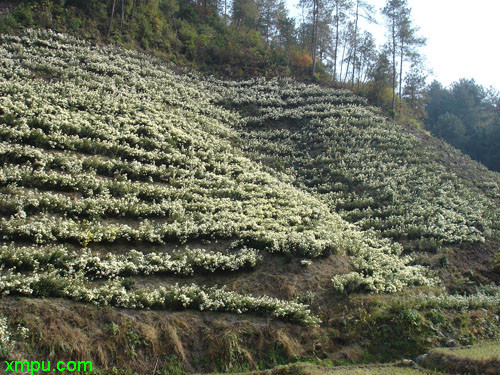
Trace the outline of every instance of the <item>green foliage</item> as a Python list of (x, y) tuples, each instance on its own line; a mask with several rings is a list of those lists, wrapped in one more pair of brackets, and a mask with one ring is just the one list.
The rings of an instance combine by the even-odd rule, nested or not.
[[(445, 345), (449, 340), (453, 340), (456, 344), (468, 345), (481, 340), (497, 340), (500, 336), (500, 331), (497, 323), (498, 303), (498, 287), (497, 296), (481, 308), (476, 305), (468, 305), (475, 299), (487, 298), (485, 294), (473, 295), (469, 297), (452, 296), (444, 294), (437, 298), (433, 295), (409, 295), (391, 297), (390, 299), (376, 298), (365, 304), (356, 311), (350, 311), (344, 319), (338, 323), (342, 330), (340, 334), (346, 337), (361, 335), (364, 339), (365, 361), (391, 361), (404, 358), (413, 358), (428, 351), (432, 347)], [(488, 293), (487, 287), (483, 293)]]
[(183, 375), (187, 374), (187, 373), (182, 363), (176, 355), (170, 355), (172, 356), (168, 356), (163, 360), (161, 368), (157, 370), (156, 374), (153, 375)]
[(500, 141), (500, 115), (498, 111), (500, 100), (499, 93), (484, 88), (471, 80), (463, 79), (454, 83), (448, 88), (444, 88), (437, 81), (431, 84), (428, 91), (429, 101), (426, 107), (428, 117), (425, 121), (426, 127), (435, 135), (442, 138), (493, 170), (500, 171), (500, 149), (498, 145)]
[(69, 32), (99, 41), (106, 41), (133, 48), (137, 46), (177, 62), (187, 61), (195, 67), (212, 71), (217, 71), (235, 77), (248, 77), (256, 74), (263, 75), (272, 75), (281, 74), (286, 71), (286, 64), (283, 59), (284, 51), (280, 49), (271, 52), (256, 29), (254, 24), (245, 22), (227, 25), (225, 19), (216, 13), (197, 8), (193, 2), (180, 0), (155, 0), (139, 1), (125, 0), (123, 27), (121, 23), (121, 1), (116, 2), (114, 18), (109, 22), (113, 0), (100, 1), (96, 0), (85, 1), (75, 0), (62, 1), (56, 0), (46, 0), (42, 1), (24, 0), (12, 13), (0, 17), (0, 32), (5, 33), (25, 28), (34, 27), (50, 28), (58, 31)]
[(378, 360), (388, 361), (407, 356), (414, 358), (418, 355), (426, 352), (430, 347), (432, 343), (431, 338), (434, 334), (432, 320), (439, 321), (443, 319), (440, 312), (432, 310), (425, 314), (402, 304), (396, 304), (386, 309), (381, 309), (373, 314), (370, 318), (370, 324), (368, 324), (368, 334), (369, 342), (367, 350), (369, 354)]

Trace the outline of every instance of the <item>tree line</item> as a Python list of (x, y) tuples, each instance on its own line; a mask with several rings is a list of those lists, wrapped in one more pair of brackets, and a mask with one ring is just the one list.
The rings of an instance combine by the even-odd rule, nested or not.
[(432, 82), (427, 90), (428, 101), (426, 107), (427, 116), (424, 121), (426, 127), (435, 135), (442, 138), (452, 145), (484, 164), (489, 168), (500, 172), (500, 93), (492, 89), (487, 89), (478, 84), (473, 80), (462, 79), (451, 84), (449, 88), (444, 87), (437, 81)]

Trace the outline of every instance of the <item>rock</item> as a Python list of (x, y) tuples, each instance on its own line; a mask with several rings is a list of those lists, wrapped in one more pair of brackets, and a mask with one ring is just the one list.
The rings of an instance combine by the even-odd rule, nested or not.
[(415, 361), (418, 365), (422, 365), (422, 364), (424, 361), (427, 355), (428, 354), (421, 354), (423, 355), (419, 355), (415, 360)]

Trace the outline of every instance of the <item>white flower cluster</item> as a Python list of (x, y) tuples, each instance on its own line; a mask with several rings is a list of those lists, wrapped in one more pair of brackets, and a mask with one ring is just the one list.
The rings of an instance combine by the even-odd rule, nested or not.
[(429, 294), (423, 293), (408, 297), (403, 297), (410, 303), (416, 307), (422, 309), (427, 309), (437, 307), (460, 310), (471, 310), (485, 308), (497, 308), (500, 304), (500, 288), (498, 286), (489, 291), (479, 291), (478, 293), (469, 295), (451, 295), (444, 292), (437, 294)]
[(334, 276), (332, 280), (333, 288), (340, 292), (351, 292), (358, 291), (382, 293), (392, 293), (401, 291), (410, 286), (420, 286), (424, 285), (431, 286), (436, 284), (437, 280), (427, 276), (425, 268), (417, 265), (409, 265), (412, 259), (408, 256), (401, 256), (402, 248), (399, 244), (391, 244), (387, 241), (378, 241), (365, 239), (358, 248), (353, 248), (349, 253), (352, 265), (355, 267), (356, 271), (347, 274)]
[(6, 348), (10, 343), (10, 331), (9, 333), (7, 318), (0, 316), (0, 353), (2, 353), (2, 349)]
[[(213, 104), (215, 83), (196, 76), (177, 76), (165, 66), (145, 56), (117, 50), (97, 49), (68, 37), (50, 32), (28, 31), (24, 37), (2, 36), (0, 46), (3, 70), (0, 75), (0, 110), (2, 114), (0, 156), (4, 164), (0, 172), (0, 199), (10, 215), (0, 222), (0, 233), (2, 240), (25, 240), (41, 243), (67, 241), (83, 244), (133, 240), (161, 243), (199, 238), (245, 238), (253, 247), (314, 257), (343, 247), (336, 232), (342, 230), (343, 220), (315, 198), (270, 175), (260, 166), (246, 158), (232, 144), (238, 134), (226, 125), (240, 122), (240, 116)], [(138, 219), (139, 226), (118, 223), (121, 217)]]
[(200, 272), (210, 272), (235, 271), (254, 268), (263, 260), (256, 249), (243, 248), (234, 253), (226, 254), (219, 252), (212, 252), (202, 249), (190, 249), (172, 254), (151, 252), (146, 254), (135, 250), (130, 251), (124, 254), (118, 254), (108, 253), (102, 256), (86, 248), (71, 250), (62, 245), (52, 246), (25, 246), (19, 247), (11, 244), (0, 246), (0, 263), (9, 266), (11, 270), (28, 270), (32, 271), (53, 267), (71, 273), (81, 271), (86, 275), (95, 278), (114, 278), (118, 276), (145, 275), (160, 274), (160, 273), (188, 276), (194, 275), (195, 271)]
[[(306, 305), (264, 297), (247, 296), (223, 289), (173, 285), (152, 290), (127, 288), (120, 277), (163, 273), (188, 276), (203, 272), (228, 272), (256, 267), (262, 258), (256, 249), (297, 255), (309, 259), (339, 251), (349, 254), (357, 273), (334, 278), (338, 289), (364, 289), (377, 292), (393, 292), (410, 285), (427, 285), (433, 282), (422, 267), (410, 266), (388, 242), (345, 221), (335, 210), (370, 228), (376, 226), (368, 220), (382, 218), (381, 233), (399, 229), (395, 220), (416, 206), (409, 192), (398, 196), (397, 189), (409, 177), (418, 182), (409, 187), (419, 190), (435, 176), (432, 163), (405, 168), (403, 159), (413, 152), (412, 141), (404, 137), (402, 154), (397, 154), (398, 138), (373, 110), (362, 107), (365, 101), (348, 93), (280, 80), (231, 83), (192, 74), (180, 76), (154, 59), (134, 52), (95, 47), (71, 37), (47, 31), (27, 31), (24, 36), (0, 36), (0, 210), (0, 240), (15, 243), (0, 247), (0, 295), (50, 296), (128, 308), (193, 309), (269, 315), (306, 324), (318, 324)], [(425, 233), (451, 233), (456, 238), (481, 237), (488, 223), (483, 221), (483, 200), (470, 207), (452, 196), (460, 190), (453, 183), (441, 192), (431, 189), (429, 197), (436, 195), (428, 214), (443, 213), (441, 232), (426, 228)], [(224, 253), (197, 249), (169, 254), (132, 251), (120, 254), (99, 254), (100, 244), (134, 240), (153, 244), (182, 243), (197, 239), (237, 239), (241, 247)], [(291, 175), (286, 178), (251, 158), (253, 152), (268, 154)], [(266, 125), (280, 124), (287, 119), (295, 119), (290, 129), (265, 130)], [(403, 223), (402, 232), (412, 225), (423, 226), (410, 215)], [(381, 151), (368, 148), (369, 142), (378, 142)], [(259, 131), (248, 131), (250, 123), (258, 125)], [(369, 140), (362, 132), (374, 129)], [(242, 140), (246, 148), (244, 155), (239, 147)], [(294, 132), (294, 125), (307, 124)], [(417, 178), (428, 173), (423, 183)], [(21, 247), (20, 242), (37, 245)]]
[(245, 295), (215, 287), (209, 288), (201, 287), (194, 284), (181, 286), (177, 284), (166, 287), (161, 286), (153, 289), (126, 290), (119, 279), (108, 281), (98, 287), (90, 287), (82, 273), (76, 273), (70, 276), (60, 276), (58, 272), (54, 271), (40, 272), (29, 276), (7, 272), (0, 276), (0, 295), (33, 295), (43, 297), (54, 296), (67, 298), (99, 305), (108, 305), (117, 307), (139, 309), (196, 309), (200, 310), (239, 313), (252, 313), (262, 315), (268, 315), (281, 319), (306, 325), (317, 325), (321, 322), (317, 317), (313, 316), (305, 304), (281, 300), (269, 297), (257, 297)]

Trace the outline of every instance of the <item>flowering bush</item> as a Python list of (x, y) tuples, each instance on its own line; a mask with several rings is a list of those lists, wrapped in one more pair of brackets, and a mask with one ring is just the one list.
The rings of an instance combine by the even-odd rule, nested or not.
[[(272, 167), (295, 177), (292, 181), (296, 186), (306, 189), (325, 202), (332, 211), (337, 212), (345, 219), (356, 224), (363, 230), (374, 229), (385, 237), (397, 240), (432, 239), (436, 245), (483, 241), (494, 233), (499, 217), (500, 180), (499, 175), (483, 170), (481, 181), (470, 181), (459, 177), (443, 164), (435, 160), (421, 140), (407, 132), (399, 126), (388, 122), (373, 108), (367, 107), (363, 101), (348, 92), (312, 86), (298, 85), (290, 80), (277, 79), (269, 81), (258, 80), (238, 83), (220, 83), (221, 104), (239, 110), (245, 118), (235, 126), (243, 138), (242, 147), (257, 160), (270, 163)], [(446, 153), (458, 155), (457, 151), (443, 144)]]
[(30, 276), (15, 274), (9, 271), (0, 276), (0, 295), (33, 295), (41, 297), (64, 297), (97, 305), (108, 305), (118, 307), (138, 309), (150, 308), (157, 309), (194, 309), (212, 311), (229, 312), (241, 314), (246, 312), (273, 316), (282, 319), (306, 325), (318, 325), (321, 321), (312, 315), (305, 305), (300, 303), (285, 301), (269, 297), (255, 297), (224, 290), (224, 288), (205, 288), (194, 284), (181, 286), (177, 284), (166, 287), (161, 286), (153, 289), (142, 289), (129, 291), (123, 286), (120, 279), (109, 281), (98, 287), (90, 287), (82, 273), (74, 273), (69, 276), (60, 276), (56, 270), (42, 272), (37, 272)]
[[(231, 143), (237, 134), (226, 125), (240, 121), (239, 115), (212, 104), (213, 83), (196, 76), (177, 76), (165, 66), (151, 58), (131, 52), (90, 47), (87, 43), (51, 32), (29, 31), (24, 37), (4, 36), (1, 44), (2, 62), (0, 110), (2, 114), (0, 156), (4, 164), (0, 174), (1, 194), (4, 210), (11, 215), (0, 221), (0, 234), (3, 240), (25, 240), (43, 244), (55, 241), (72, 242), (84, 245), (123, 240), (147, 241), (151, 243), (182, 242), (199, 238), (242, 238), (259, 248), (282, 252), (295, 252), (312, 258), (343, 247), (334, 234), (343, 221), (314, 198), (273, 177), (260, 166), (243, 156)], [(138, 225), (120, 224), (118, 218), (136, 218)], [(299, 218), (291, 223), (290, 217)]]
[(117, 276), (148, 275), (163, 273), (187, 276), (193, 275), (196, 271), (201, 272), (234, 271), (256, 267), (263, 260), (256, 249), (243, 248), (232, 254), (224, 254), (220, 252), (209, 252), (203, 249), (191, 249), (171, 255), (164, 253), (151, 252), (146, 254), (135, 250), (131, 250), (125, 254), (118, 254), (108, 253), (103, 256), (86, 248), (70, 251), (63, 245), (39, 247), (40, 246), (18, 247), (12, 244), (0, 246), (0, 262), (13, 270), (28, 270), (32, 271), (54, 267), (67, 273), (73, 273), (80, 270), (86, 275), (95, 278), (113, 278)]
[[(391, 240), (422, 239), (438, 244), (482, 241), (492, 233), (499, 218), (500, 178), (491, 174), (482, 186), (467, 183), (421, 150), (420, 140), (389, 123), (363, 99), (346, 91), (301, 84), (285, 79), (226, 82), (192, 73), (177, 76), (166, 64), (135, 52), (95, 47), (86, 42), (54, 32), (28, 30), (24, 36), (0, 36), (0, 196), (0, 263), (1, 267), (0, 294), (56, 296), (97, 304), (133, 308), (189, 308), (201, 310), (264, 314), (307, 324), (319, 323), (305, 305), (266, 297), (248, 296), (219, 288), (175, 284), (154, 289), (125, 288), (122, 276), (166, 274), (188, 277), (203, 272), (230, 272), (256, 268), (262, 260), (261, 251), (283, 253), (299, 257), (306, 268), (315, 258), (341, 252), (349, 257), (354, 270), (346, 275), (332, 273), (333, 287), (340, 291), (396, 292), (413, 285), (432, 285), (436, 283), (424, 267), (410, 265), (411, 258), (402, 256), (402, 247)], [(237, 248), (215, 252), (193, 248), (169, 253), (130, 250), (115, 253), (100, 251), (104, 244), (117, 250), (120, 243), (137, 241), (144, 245), (185, 244), (195, 240), (237, 240)]]

